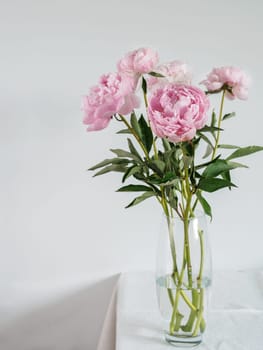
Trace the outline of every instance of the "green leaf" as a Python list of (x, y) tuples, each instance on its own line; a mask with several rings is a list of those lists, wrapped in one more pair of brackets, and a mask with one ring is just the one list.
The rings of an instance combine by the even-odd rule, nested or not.
[(162, 137), (162, 142), (164, 149), (166, 152), (171, 150), (171, 148), (170, 144), (167, 139), (163, 138)]
[(164, 78), (165, 76), (159, 73), (155, 72), (152, 71), (152, 72), (147, 73), (152, 76), (157, 77)]
[(151, 128), (148, 125), (142, 114), (141, 115), (139, 121), (138, 121), (141, 133), (141, 139), (149, 154), (153, 143), (153, 136)]
[(230, 182), (224, 179), (216, 178), (204, 178), (202, 177), (199, 182), (198, 184), (198, 188), (204, 191), (209, 192), (213, 192), (220, 189), (227, 187), (237, 187), (237, 186)]
[[(222, 178), (230, 182), (231, 182), (231, 176), (230, 171), (225, 171), (227, 172), (224, 172), (221, 174), (220, 175)], [(228, 188), (231, 190), (231, 187)]]
[(154, 182), (157, 186), (157, 184), (160, 186), (164, 186), (164, 187), (178, 184), (179, 183), (179, 179), (177, 177), (176, 179), (168, 180), (163, 181), (163, 179), (157, 180)]
[(147, 95), (147, 83), (144, 77), (142, 77), (142, 89), (145, 95), (146, 93)]
[(231, 118), (235, 116), (237, 114), (234, 112), (230, 113), (224, 115), (222, 120), (230, 119)]
[(148, 180), (150, 183), (164, 186), (174, 185), (175, 184), (180, 180), (179, 177), (175, 174), (171, 172), (170, 172), (168, 173), (167, 173), (161, 178), (155, 174), (151, 175), (148, 179)]
[(214, 145), (213, 147), (213, 145), (209, 138), (205, 135), (199, 132), (198, 131), (199, 136), (209, 145), (210, 145), (213, 150)]
[(126, 157), (131, 158), (137, 161), (142, 161), (140, 157), (136, 156), (133, 154), (124, 150), (120, 149), (110, 149), (110, 151), (111, 151), (117, 155), (119, 157)]
[(169, 173), (166, 173), (162, 179), (163, 182), (171, 181), (172, 180), (179, 179), (179, 178), (176, 174), (172, 172), (167, 172)]
[(195, 147), (194, 143), (189, 141), (190, 142), (184, 142), (183, 141), (182, 146), (184, 150), (184, 152), (183, 152), (186, 156), (193, 157), (195, 152)]
[(153, 192), (148, 191), (146, 192), (140, 196), (135, 198), (133, 201), (128, 204), (125, 208), (128, 208), (138, 204), (147, 199), (153, 196), (155, 196), (157, 195)]
[(165, 163), (163, 161), (159, 160), (152, 160), (154, 161), (150, 161), (148, 164), (151, 169), (155, 171), (158, 175), (162, 176), (165, 169)]
[(130, 120), (131, 124), (131, 125), (136, 133), (139, 137), (141, 139), (142, 137), (141, 130), (136, 116), (134, 112), (132, 113), (131, 114)]
[(172, 189), (170, 189), (168, 193), (169, 203), (172, 207), (172, 208), (177, 210), (178, 208), (178, 197), (176, 195), (175, 191)]
[(230, 170), (238, 168), (250, 168), (246, 165), (238, 162), (227, 161), (227, 162), (231, 167), (231, 169)]
[(213, 150), (213, 148), (209, 145), (211, 144), (207, 144), (206, 150), (202, 158), (204, 159), (205, 158), (212, 154)]
[(208, 162), (197, 165), (195, 167), (196, 170), (200, 169), (204, 167), (208, 166), (208, 165), (213, 163), (217, 161), (216, 160), (220, 158), (221, 156), (222, 155), (218, 155), (217, 157), (212, 160)]
[(127, 164), (131, 161), (128, 159), (122, 159), (116, 158), (112, 158), (110, 159), (106, 159), (95, 165), (88, 169), (89, 170), (95, 170), (99, 168), (103, 167), (110, 164)]
[(253, 153), (258, 152), (263, 150), (263, 147), (259, 146), (250, 146), (246, 147), (240, 148), (235, 151), (229, 156), (228, 155), (227, 160), (234, 159), (232, 158), (237, 158), (241, 157), (246, 156)]
[(139, 185), (129, 184), (131, 185), (124, 186), (118, 189), (117, 192), (137, 192), (152, 191), (152, 189), (153, 188), (142, 185)]
[(130, 129), (121, 129), (123, 130), (119, 130), (116, 134), (131, 134), (131, 133)]
[(213, 127), (215, 126), (217, 121), (216, 117), (216, 113), (213, 111), (212, 113), (211, 122), (210, 126)]
[(227, 144), (222, 144), (218, 145), (218, 148), (227, 149), (236, 149), (241, 148), (239, 146)]
[(139, 172), (140, 171), (140, 167), (136, 165), (135, 165), (131, 167), (127, 169), (127, 170), (124, 174), (122, 180), (122, 182), (125, 182), (126, 179), (131, 176)]
[(109, 166), (108, 166), (102, 169), (98, 172), (93, 175), (93, 177), (101, 175), (112, 171), (119, 172), (125, 172), (127, 168), (123, 165), (114, 164)]
[(218, 159), (215, 162), (207, 166), (202, 175), (202, 177), (207, 177), (205, 178), (212, 177), (216, 177), (221, 174), (230, 170), (241, 167), (246, 167), (246, 166), (240, 163), (232, 162), (224, 160)]
[(197, 191), (196, 193), (196, 197), (197, 197), (206, 215), (208, 215), (211, 219), (212, 221), (212, 211), (211, 207), (204, 197), (202, 196), (201, 191)]
[(220, 131), (224, 131), (222, 130), (224, 129), (213, 126), (206, 126), (208, 125), (204, 126), (201, 130), (200, 128), (200, 132), (209, 132)]
[(130, 152), (142, 162), (142, 159), (139, 153), (136, 149), (131, 140), (129, 138), (127, 139)]
[(193, 157), (189, 156), (183, 156), (180, 163), (182, 163), (179, 165), (183, 168), (186, 167), (190, 167), (192, 165), (193, 161)]

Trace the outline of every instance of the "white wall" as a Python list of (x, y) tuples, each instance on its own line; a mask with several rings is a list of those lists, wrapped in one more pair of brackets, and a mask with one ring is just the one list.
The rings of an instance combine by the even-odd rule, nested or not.
[[(113, 192), (121, 185), (118, 174), (93, 179), (87, 168), (110, 155), (108, 148), (123, 145), (120, 136), (113, 135), (117, 128), (113, 123), (105, 131), (87, 134), (82, 124), (81, 97), (103, 72), (114, 71), (117, 60), (127, 51), (142, 46), (150, 46), (159, 50), (162, 61), (177, 59), (185, 60), (194, 67), (196, 84), (214, 66), (231, 64), (239, 66), (250, 72), (254, 81), (248, 102), (227, 102), (228, 111), (237, 110), (238, 117), (229, 121), (226, 135), (231, 142), (243, 145), (262, 144), (262, 85), (263, 77), (262, 20), (263, 6), (261, 1), (206, 0), (202, 1), (146, 1), (34, 0), (0, 0), (0, 83), (1, 151), (0, 192), (1, 213), (0, 276), (0, 319), (3, 326), (18, 316), (77, 290), (90, 289), (95, 282), (125, 270), (136, 269), (153, 269), (160, 209), (152, 200), (128, 211), (123, 208), (131, 197)], [(215, 268), (254, 268), (263, 266), (262, 249), (262, 153), (248, 159), (250, 170), (240, 170), (235, 179), (240, 188), (229, 193), (227, 189), (212, 196), (211, 200), (214, 210), (214, 221), (210, 227)], [(94, 349), (112, 283), (108, 282), (104, 298), (89, 304), (89, 312), (85, 319), (87, 329), (66, 340), (54, 337), (56, 346), (48, 343), (52, 349)], [(8, 336), (0, 334), (0, 350), (17, 349)], [(89, 328), (97, 311), (99, 315), (96, 330)], [(31, 349), (29, 345), (19, 338), (20, 349)], [(41, 348), (40, 344), (33, 344), (32, 349)]]

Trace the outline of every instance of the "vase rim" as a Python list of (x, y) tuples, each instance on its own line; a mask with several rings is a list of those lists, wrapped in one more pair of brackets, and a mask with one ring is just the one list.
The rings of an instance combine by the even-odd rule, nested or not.
[[(190, 217), (190, 221), (191, 220), (195, 218), (202, 218), (207, 216), (204, 211), (200, 210), (196, 210), (193, 217)], [(177, 213), (175, 216), (169, 216), (171, 215), (167, 216), (164, 212), (162, 215), (164, 218), (168, 218), (172, 220), (176, 220), (178, 219), (182, 220), (181, 219), (178, 215)]]

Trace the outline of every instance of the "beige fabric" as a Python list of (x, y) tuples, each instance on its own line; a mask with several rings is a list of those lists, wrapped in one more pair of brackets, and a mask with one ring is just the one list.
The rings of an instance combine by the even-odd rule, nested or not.
[(117, 299), (117, 295), (118, 283), (117, 283), (112, 294), (105, 318), (101, 334), (98, 345), (97, 350), (115, 350), (116, 346), (116, 317)]

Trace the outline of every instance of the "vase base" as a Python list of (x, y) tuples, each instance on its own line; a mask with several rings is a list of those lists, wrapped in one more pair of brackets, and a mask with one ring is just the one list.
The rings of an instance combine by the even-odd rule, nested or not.
[(172, 335), (168, 333), (165, 333), (165, 340), (170, 344), (176, 347), (187, 348), (192, 348), (197, 346), (201, 344), (202, 340), (202, 335), (194, 336), (195, 337), (180, 335)]

